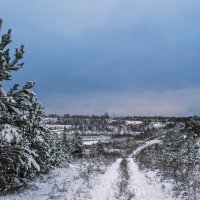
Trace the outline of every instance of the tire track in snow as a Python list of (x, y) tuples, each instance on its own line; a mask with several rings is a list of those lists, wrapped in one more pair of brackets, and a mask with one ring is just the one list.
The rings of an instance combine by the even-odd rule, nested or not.
[(135, 150), (136, 151), (132, 151), (134, 152), (129, 156), (130, 158), (136, 156), (138, 154), (144, 149), (154, 144), (158, 144), (161, 143), (161, 140), (155, 139), (153, 140), (149, 140), (151, 141), (146, 142)]
[(133, 188), (135, 193), (135, 200), (163, 200), (164, 198), (158, 195), (158, 191), (151, 185), (149, 185), (146, 179), (144, 174), (139, 170), (137, 165), (136, 164), (133, 160), (134, 159), (128, 158), (128, 162), (130, 173), (130, 181), (131, 185), (129, 187)]
[(100, 179), (97, 184), (96, 184), (91, 192), (91, 199), (94, 200), (111, 200), (115, 199), (115, 193), (117, 192), (116, 190), (118, 189), (116, 183), (117, 185), (117, 181), (119, 174), (119, 165), (122, 159), (120, 158), (121, 159), (117, 159), (108, 169), (105, 174), (100, 177)]
[[(134, 191), (134, 195), (136, 195), (131, 199), (138, 200), (162, 200), (166, 199), (161, 195), (157, 195), (157, 189), (148, 184), (148, 182), (145, 177), (145, 174), (144, 174), (139, 170), (137, 165), (134, 161), (132, 157), (133, 157), (139, 153), (144, 149), (152, 145), (161, 142), (157, 139), (155, 139), (147, 142), (139, 147), (127, 158), (128, 164), (129, 173), (130, 177), (128, 186), (128, 190), (130, 191)], [(117, 182), (118, 184), (119, 171), (120, 163), (123, 159), (117, 159), (107, 170), (105, 174), (100, 177), (100, 179), (94, 187), (92, 191), (90, 196), (92, 200), (114, 200), (119, 188), (118, 189)], [(169, 199), (167, 200), (171, 200), (173, 199)]]
[(144, 173), (139, 170), (138, 165), (137, 165), (132, 157), (136, 156), (138, 154), (144, 149), (154, 144), (162, 142), (161, 141), (157, 139), (146, 142), (144, 145), (143, 145), (138, 148), (127, 158), (128, 162), (128, 166), (130, 175), (130, 179), (129, 183), (130, 183), (129, 187), (133, 189), (135, 195), (134, 200), (173, 200), (173, 199), (170, 195), (166, 196), (164, 192), (158, 184), (154, 185), (149, 183)]

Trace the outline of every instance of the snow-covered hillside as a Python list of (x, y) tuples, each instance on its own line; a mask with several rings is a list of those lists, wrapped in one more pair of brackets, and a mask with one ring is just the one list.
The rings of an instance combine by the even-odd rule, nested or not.
[[(170, 183), (164, 182), (160, 183), (157, 179), (156, 173), (152, 171), (149, 175), (149, 173), (140, 171), (137, 164), (132, 157), (142, 149), (158, 142), (158, 140), (154, 140), (143, 144), (144, 145), (138, 147), (129, 157), (125, 158), (125, 162), (127, 162), (127, 178), (126, 180), (120, 171), (123, 169), (121, 164), (123, 160), (122, 158), (117, 158), (119, 159), (107, 161), (104, 158), (89, 160), (84, 159), (73, 162), (68, 167), (51, 170), (48, 175), (43, 175), (30, 183), (28, 189), (8, 196), (2, 197), (2, 200), (45, 200), (49, 199), (64, 200), (105, 200), (123, 199), (144, 200), (173, 200)], [(124, 184), (127, 187), (123, 187)]]

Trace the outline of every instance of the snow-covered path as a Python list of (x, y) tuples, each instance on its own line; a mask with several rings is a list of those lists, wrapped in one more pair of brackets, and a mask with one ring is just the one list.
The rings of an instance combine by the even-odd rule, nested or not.
[[(147, 142), (139, 147), (127, 158), (128, 162), (128, 166), (130, 175), (129, 187), (134, 190), (135, 195), (134, 200), (173, 200), (172, 195), (168, 194), (164, 194), (166, 193), (162, 190), (161, 183), (160, 184), (154, 181), (155, 182), (149, 182), (144, 173), (145, 172), (140, 171), (137, 164), (136, 163), (133, 158), (135, 156), (141, 152), (144, 149), (154, 144), (162, 143), (161, 142), (161, 141), (157, 139), (155, 139)], [(154, 176), (156, 176), (156, 175), (154, 172)]]
[(117, 159), (116, 162), (113, 163), (106, 172), (100, 179), (101, 180), (97, 182), (99, 183), (96, 183), (92, 191), (91, 192), (91, 199), (94, 200), (107, 200), (116, 199), (114, 198), (117, 188), (117, 184), (116, 186), (118, 176), (119, 174), (119, 163), (120, 163), (122, 159)]
[[(32, 183), (34, 187), (32, 187), (16, 194), (10, 195), (0, 198), (0, 200), (49, 200), (51, 199), (62, 200), (125, 200), (173, 200), (170, 191), (169, 185), (167, 185), (167, 189), (163, 189), (162, 185), (166, 186), (165, 182), (161, 184), (157, 179), (156, 172), (150, 171), (151, 179), (147, 178), (147, 173), (140, 170), (134, 158), (140, 151), (147, 147), (160, 142), (159, 140), (155, 139), (145, 143), (139, 147), (127, 158), (119, 158), (109, 166), (100, 164), (98, 160), (93, 164), (89, 161), (82, 163), (70, 164), (68, 168), (56, 169), (49, 174), (37, 179)], [(122, 159), (127, 161), (127, 167), (128, 177), (122, 180), (121, 173), (123, 169), (121, 166)], [(129, 192), (131, 192), (132, 196), (125, 195)], [(98, 164), (102, 172), (102, 173), (98, 171)], [(90, 172), (90, 169), (96, 168), (97, 169)], [(122, 189), (122, 185), (126, 185), (124, 189)]]
[(153, 139), (155, 140), (151, 140), (147, 142), (146, 142), (142, 145), (138, 147), (134, 152), (133, 150), (133, 153), (129, 156), (130, 158), (136, 156), (138, 154), (144, 149), (154, 144), (158, 144), (162, 142), (158, 139)]
[[(133, 157), (139, 153), (144, 149), (154, 144), (159, 143), (160, 143), (160, 140), (156, 139), (147, 142), (136, 149), (129, 157), (130, 158), (126, 158), (128, 162), (129, 175), (128, 186), (128, 190), (133, 191), (134, 191), (134, 197), (131, 198), (134, 200), (173, 200), (172, 196), (170, 194), (166, 194), (164, 190), (163, 190), (161, 186), (162, 184), (156, 181), (150, 182), (147, 177), (146, 179), (145, 173), (139, 170), (138, 166), (132, 157)], [(108, 169), (106, 173), (101, 177), (98, 183), (93, 189), (91, 193), (92, 200), (111, 200), (115, 199), (115, 196), (114, 196), (117, 192), (117, 183), (119, 176), (119, 165), (122, 159), (117, 159), (117, 161), (112, 164)], [(155, 177), (157, 175), (156, 174), (152, 172)], [(123, 199), (126, 200), (126, 198)]]
[(168, 194), (167, 196), (164, 192), (161, 187), (161, 184), (150, 183), (145, 176), (145, 174), (140, 171), (137, 165), (132, 158), (128, 158), (128, 164), (130, 172), (130, 181), (131, 185), (128, 186), (134, 189), (135, 195), (134, 200), (170, 200), (174, 199)]

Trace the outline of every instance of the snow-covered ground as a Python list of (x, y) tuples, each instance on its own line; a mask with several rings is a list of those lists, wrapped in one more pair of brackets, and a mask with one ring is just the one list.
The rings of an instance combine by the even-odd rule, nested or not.
[[(151, 182), (147, 177), (147, 176), (144, 172), (142, 173), (139, 169), (137, 165), (132, 158), (128, 158), (128, 164), (130, 172), (130, 176), (131, 182), (130, 180), (131, 185), (129, 187), (133, 188), (134, 190), (135, 197), (134, 200), (175, 200), (172, 196), (170, 185), (168, 183), (164, 183), (156, 182), (156, 175), (154, 172), (150, 172), (152, 173), (152, 177)], [(163, 188), (168, 188), (164, 190)]]
[(171, 186), (168, 182), (159, 182), (157, 176), (156, 172), (153, 171), (149, 172), (141, 171), (138, 166), (133, 157), (143, 149), (153, 144), (160, 142), (159, 140), (153, 140), (145, 143), (139, 147), (131, 154), (126, 158), (124, 158), (127, 163), (128, 171), (128, 176), (125, 189), (132, 192), (132, 196), (128, 198), (125, 192), (121, 191), (123, 188), (121, 183), (125, 184), (120, 176), (120, 165), (122, 158), (115, 160), (105, 161), (105, 157), (103, 160), (99, 159), (82, 159), (70, 164), (67, 168), (59, 168), (52, 170), (49, 174), (40, 176), (37, 179), (30, 183), (28, 188), (20, 192), (0, 198), (2, 200), (45, 200), (49, 199), (64, 200), (110, 200), (121, 199), (126, 200), (130, 199), (137, 200), (173, 200)]
[(56, 117), (54, 118), (50, 117), (46, 117), (43, 119), (45, 123), (53, 124), (54, 123), (58, 122), (58, 118)]
[(68, 129), (72, 129), (74, 127), (71, 125), (62, 125), (50, 124), (45, 125), (51, 130), (62, 130), (63, 132), (64, 128)]
[(137, 121), (127, 120), (125, 121), (126, 125), (138, 125), (144, 123), (141, 121)]
[(145, 143), (136, 149), (130, 156), (131, 157), (136, 156), (138, 154), (144, 149), (154, 144), (158, 144), (161, 143), (161, 140), (157, 139), (153, 139), (155, 140), (151, 140)]
[(112, 164), (106, 172), (106, 173), (102, 175), (98, 182), (96, 183), (94, 187), (91, 191), (91, 199), (96, 200), (108, 200), (115, 199), (115, 195), (118, 189), (116, 184), (117, 182), (119, 168), (119, 164), (121, 160), (122, 159), (117, 159), (117, 161)]
[(168, 124), (159, 122), (153, 122), (155, 123), (150, 123), (147, 127), (147, 128), (151, 129), (155, 128), (153, 129), (159, 129), (163, 128)]
[(84, 145), (92, 145), (98, 143), (98, 141), (101, 141), (102, 143), (106, 143), (110, 141), (111, 139), (111, 137), (109, 136), (99, 135), (95, 135), (97, 136), (82, 136), (82, 140)]
[(42, 175), (28, 185), (28, 188), (14, 194), (5, 196), (6, 197), (0, 197), (0, 200), (47, 200), (51, 199), (62, 200), (70, 200), (97, 199), (90, 196), (95, 194), (91, 194), (91, 189), (95, 187), (96, 184), (101, 184), (102, 177), (106, 170), (109, 165), (109, 162), (107, 163), (102, 160), (87, 160), (83, 159), (83, 160), (78, 161), (71, 164), (65, 168), (57, 168), (53, 170), (48, 174)]
[(83, 145), (92, 145), (98, 143), (98, 141), (96, 140), (92, 140), (94, 141), (83, 141)]

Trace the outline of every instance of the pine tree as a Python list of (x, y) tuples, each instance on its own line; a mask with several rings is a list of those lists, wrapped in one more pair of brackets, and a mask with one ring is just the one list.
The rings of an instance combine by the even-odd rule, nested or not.
[(103, 143), (100, 141), (99, 140), (95, 146), (95, 153), (99, 155), (99, 154), (103, 154), (105, 151)]
[[(31, 91), (35, 83), (31, 81), (26, 83), (23, 87), (19, 88), (19, 84), (15, 84), (9, 91), (5, 91), (4, 82), (12, 79), (11, 73), (20, 69), (21, 69), (24, 63), (22, 61), (24, 53), (24, 47), (23, 45), (15, 50), (14, 58), (12, 60), (8, 46), (11, 42), (11, 30), (9, 29), (7, 33), (2, 36), (0, 43), (0, 173), (0, 191), (23, 185), (30, 178), (39, 172), (48, 170), (50, 163), (50, 144), (52, 140), (48, 130), (44, 125), (42, 118), (43, 114), (43, 108), (36, 98), (34, 93)], [(0, 27), (2, 23), (0, 19)]]
[(76, 132), (74, 135), (74, 136), (71, 141), (71, 152), (73, 156), (83, 157), (84, 153), (84, 151), (82, 139), (79, 133)]

